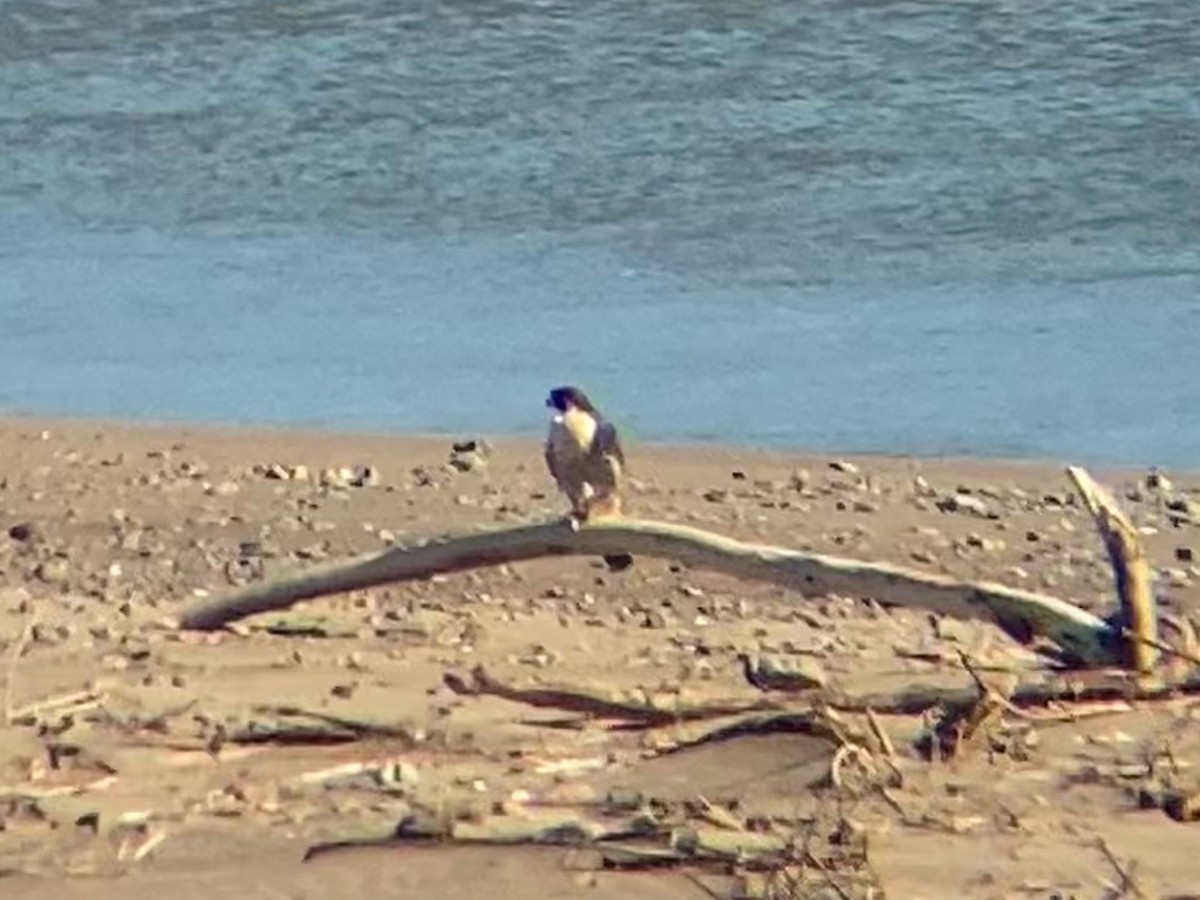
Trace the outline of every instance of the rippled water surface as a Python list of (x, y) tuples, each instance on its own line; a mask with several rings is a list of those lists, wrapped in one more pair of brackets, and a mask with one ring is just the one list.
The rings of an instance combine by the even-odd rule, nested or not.
[(1200, 3), (1189, 0), (833, 2), (370, 0), (0, 0), (0, 410), (417, 430), (530, 431), (541, 428), (544, 388), (565, 380), (587, 385), (637, 437), (928, 453), (1013, 454), (1200, 465)]

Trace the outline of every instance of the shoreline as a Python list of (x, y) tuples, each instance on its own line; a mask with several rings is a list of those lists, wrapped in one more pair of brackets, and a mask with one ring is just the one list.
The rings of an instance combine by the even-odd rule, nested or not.
[[(9, 412), (0, 412), (0, 433), (20, 428), (67, 431), (106, 430), (149, 436), (173, 432), (206, 440), (221, 438), (313, 441), (334, 443), (359, 442), (431, 447), (455, 440), (478, 439), (537, 452), (540, 464), (541, 435), (533, 432), (411, 431), (228, 420), (172, 419)], [(770, 464), (793, 462), (823, 463), (840, 459), (886, 465), (946, 466), (966, 471), (1002, 468), (1022, 471), (1054, 469), (1061, 472), (1069, 464), (1082, 465), (1097, 474), (1121, 478), (1156, 468), (1184, 475), (1200, 474), (1200, 467), (1176, 467), (1144, 462), (1078, 460), (1074, 458), (973, 453), (922, 453), (884, 450), (872, 451), (796, 446), (781, 446), (706, 440), (643, 440), (623, 435), (626, 451), (634, 465), (640, 453), (660, 464), (672, 456), (689, 463), (715, 462), (745, 456)]]

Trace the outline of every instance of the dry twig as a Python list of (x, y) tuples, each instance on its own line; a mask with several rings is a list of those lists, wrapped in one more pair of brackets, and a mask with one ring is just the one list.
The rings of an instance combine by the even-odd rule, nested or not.
[(1157, 900), (1157, 895), (1149, 890), (1141, 881), (1138, 876), (1136, 863), (1124, 864), (1115, 856), (1105, 839), (1099, 838), (1097, 844), (1099, 849), (1115, 872), (1120, 880), (1118, 888), (1120, 892), (1118, 896), (1124, 898), (1128, 897), (1132, 900)]
[(15, 681), (20, 659), (28, 646), (33, 634), (36, 620), (31, 616), (12, 646), (6, 672), (6, 679), (4, 697), (5, 725), (11, 727), (15, 718), (13, 709)]

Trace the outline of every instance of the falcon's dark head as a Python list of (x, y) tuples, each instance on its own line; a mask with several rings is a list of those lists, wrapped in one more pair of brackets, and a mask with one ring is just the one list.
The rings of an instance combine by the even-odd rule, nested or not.
[(589, 413), (596, 413), (595, 408), (581, 389), (570, 386), (552, 388), (546, 401), (546, 405), (560, 412), (565, 412), (572, 407)]

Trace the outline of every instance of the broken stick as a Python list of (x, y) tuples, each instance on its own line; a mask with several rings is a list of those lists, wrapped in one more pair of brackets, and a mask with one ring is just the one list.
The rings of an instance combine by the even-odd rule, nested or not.
[(517, 685), (495, 677), (481, 665), (475, 667), (468, 677), (448, 671), (443, 678), (445, 685), (459, 695), (489, 695), (540, 708), (549, 708), (593, 715), (599, 718), (630, 720), (655, 725), (775, 709), (778, 705), (759, 697), (737, 698), (714, 698), (690, 697), (668, 692), (655, 693), (636, 688), (624, 690), (598, 685), (553, 685), (545, 684)]

